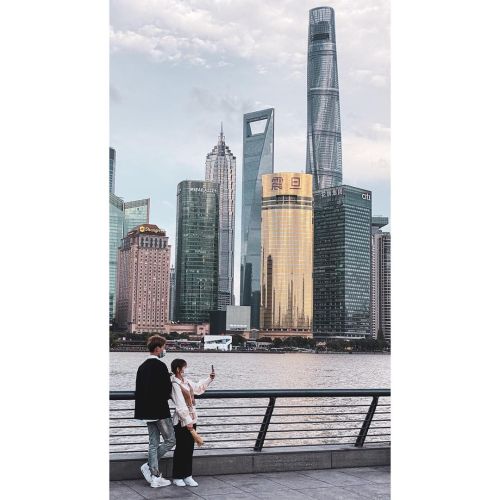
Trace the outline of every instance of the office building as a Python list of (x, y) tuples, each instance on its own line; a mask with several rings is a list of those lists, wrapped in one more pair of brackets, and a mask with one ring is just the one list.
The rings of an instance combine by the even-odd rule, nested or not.
[(260, 280), (261, 234), (262, 180), (262, 175), (272, 173), (274, 169), (274, 108), (263, 110), (245, 114), (243, 118), (243, 160), (241, 244), (240, 299), (240, 305), (251, 306), (251, 328), (259, 328), (260, 318)]
[(384, 340), (390, 342), (391, 338), (391, 236), (389, 232), (382, 231), (381, 228), (388, 224), (388, 217), (372, 217), (372, 266), (371, 315), (371, 334), (374, 339), (383, 336)]
[(140, 225), (149, 223), (150, 211), (150, 198), (146, 199), (138, 200), (128, 202), (124, 202), (124, 235), (127, 235), (129, 231)]
[(210, 333), (213, 335), (221, 335), (227, 333), (243, 335), (242, 334), (250, 331), (250, 306), (228, 306), (224, 312), (219, 310), (210, 312)]
[(313, 335), (317, 338), (364, 338), (370, 334), (371, 243), (371, 191), (344, 185), (339, 187), (322, 189), (314, 193), (314, 252), (313, 275)]
[(109, 192), (113, 194), (114, 194), (115, 190), (115, 169), (116, 157), (116, 153), (115, 149), (110, 147), (109, 150)]
[(294, 335), (310, 335), (312, 326), (313, 298), (312, 268), (313, 260), (313, 219), (312, 196), (312, 175), (303, 173), (281, 172), (262, 176), (263, 194), (262, 213), (261, 296), (260, 319), (260, 330), (262, 335), (273, 334), (281, 336)]
[(234, 304), (234, 253), (235, 209), (236, 181), (236, 158), (226, 144), (221, 123), (221, 129), (218, 142), (207, 156), (206, 161), (205, 180), (219, 183), (219, 272), (218, 295), (218, 310), (225, 310), (228, 305)]
[(342, 185), (342, 157), (339, 94), (339, 87), (337, 65), (337, 55), (335, 29), (335, 16), (334, 9), (330, 7), (320, 7), (309, 10), (308, 52), (307, 67), (307, 141), (306, 172), (313, 175), (313, 191), (323, 188)]
[(139, 225), (149, 223), (149, 212), (150, 200), (148, 199), (126, 202), (121, 198), (114, 194), (115, 186), (116, 160), (116, 152), (114, 148), (109, 148), (109, 323), (112, 324), (115, 317), (116, 297), (116, 281), (118, 250), (121, 244), (123, 238), (130, 230)]
[(173, 265), (170, 270), (170, 282), (169, 305), (169, 317), (171, 321), (175, 321), (175, 317), (174, 313), (175, 309), (175, 299), (176, 277), (175, 268)]
[(176, 276), (175, 320), (184, 323), (202, 323), (209, 321), (209, 312), (218, 308), (218, 242), (219, 220), (219, 184), (207, 181), (183, 181), (178, 185), (177, 198)]
[(124, 237), (119, 250), (117, 271), (116, 304), (116, 320), (119, 327), (130, 333), (163, 333), (168, 320), (169, 295), (170, 247), (166, 233), (154, 224), (145, 224), (135, 228)]
[(115, 316), (115, 301), (116, 279), (116, 273), (118, 254), (118, 248), (120, 247), (123, 236), (124, 222), (124, 215), (123, 200), (110, 192), (109, 195), (109, 276), (109, 321), (111, 325)]

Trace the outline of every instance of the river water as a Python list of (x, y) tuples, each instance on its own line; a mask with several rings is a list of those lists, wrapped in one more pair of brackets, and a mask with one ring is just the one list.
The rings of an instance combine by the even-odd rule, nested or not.
[[(162, 360), (168, 367), (175, 356), (187, 360), (190, 379), (197, 380), (207, 377), (213, 363), (217, 377), (208, 389), (315, 389), (319, 388), (342, 389), (356, 388), (375, 389), (390, 387), (390, 355), (378, 354), (329, 354), (295, 353), (272, 354), (260, 353), (184, 352), (168, 353)], [(372, 398), (278, 398), (267, 437), (265, 446), (315, 445), (320, 444), (353, 444)], [(250, 448), (254, 445), (269, 399), (202, 399), (198, 401), (199, 429), (206, 441), (204, 448)], [(147, 431), (144, 424), (133, 419), (133, 401), (111, 401), (110, 408), (111, 445), (110, 452), (115, 453), (138, 451), (142, 452), (147, 449)], [(135, 390), (135, 379), (137, 368), (148, 355), (143, 352), (111, 352), (110, 357), (110, 390)], [(387, 441), (390, 427), (390, 398), (380, 398), (379, 405), (366, 442)]]
[[(272, 389), (321, 388), (390, 388), (390, 355), (380, 354), (330, 354), (296, 353), (271, 354), (263, 353), (224, 353), (220, 352), (186, 353), (168, 353), (162, 360), (170, 367), (170, 363), (175, 356), (187, 360), (190, 378), (196, 380), (207, 377), (213, 363), (217, 377), (211, 385), (212, 389)], [(137, 368), (149, 354), (142, 352), (111, 352), (110, 357), (110, 390), (135, 390), (135, 379)]]

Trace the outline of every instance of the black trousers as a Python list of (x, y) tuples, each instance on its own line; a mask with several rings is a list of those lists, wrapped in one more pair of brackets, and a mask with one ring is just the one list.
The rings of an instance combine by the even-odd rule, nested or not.
[[(176, 445), (173, 457), (173, 473), (172, 475), (174, 479), (183, 479), (192, 475), (192, 459), (194, 447), (194, 440), (189, 430), (185, 427), (181, 427), (180, 423), (174, 426), (176, 441)], [(193, 428), (196, 429), (196, 424), (193, 424)]]

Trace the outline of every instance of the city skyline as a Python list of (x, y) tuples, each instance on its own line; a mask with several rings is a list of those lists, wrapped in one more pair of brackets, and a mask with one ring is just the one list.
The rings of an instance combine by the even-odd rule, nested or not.
[[(225, 135), (235, 156), (242, 159), (241, 117), (246, 113), (273, 106), (278, 114), (275, 147), (275, 170), (305, 171), (306, 131), (306, 77), (308, 10), (317, 6), (329, 6), (327, 2), (293, 2), (286, 5), (277, 1), (272, 12), (242, 7), (213, 5), (200, 9), (193, 2), (172, 3), (172, 19), (166, 19), (159, 9), (136, 5), (133, 9), (115, 1), (111, 7), (111, 146), (117, 149), (116, 190), (127, 199), (151, 198), (151, 217), (172, 237), (175, 233), (175, 186), (183, 179), (203, 178), (204, 159), (219, 125), (223, 120)], [(390, 215), (389, 196), (389, 4), (376, 1), (373, 9), (360, 9), (356, 2), (335, 2), (340, 87), (342, 92), (342, 136), (344, 183), (365, 186), (373, 192), (373, 214)], [(237, 175), (235, 261), (235, 297), (239, 296), (239, 272), (241, 204), (241, 165), (239, 161)], [(208, 21), (203, 29), (177, 16), (179, 8)], [(152, 45), (155, 36), (145, 25), (155, 26), (166, 36)], [(232, 36), (247, 36), (237, 47), (228, 42)], [(193, 37), (201, 41), (194, 45)]]

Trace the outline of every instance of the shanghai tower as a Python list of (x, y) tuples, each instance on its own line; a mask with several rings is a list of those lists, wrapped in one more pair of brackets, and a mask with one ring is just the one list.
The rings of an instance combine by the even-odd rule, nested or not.
[(307, 73), (307, 147), (306, 172), (313, 175), (313, 190), (334, 186), (342, 185), (342, 160), (339, 94), (334, 9), (330, 7), (319, 7), (309, 10), (308, 52)]

